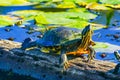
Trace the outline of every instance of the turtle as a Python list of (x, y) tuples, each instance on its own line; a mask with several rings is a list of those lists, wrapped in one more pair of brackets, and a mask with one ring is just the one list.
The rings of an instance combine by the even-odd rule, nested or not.
[(114, 55), (115, 57), (119, 62), (115, 67), (114, 72), (113, 70), (113, 74), (118, 74), (120, 66), (120, 53), (118, 51), (114, 51)]
[(95, 57), (95, 51), (93, 47), (91, 46), (95, 45), (95, 42), (92, 41), (92, 38), (93, 30), (91, 25), (88, 25), (82, 30), (75, 28), (64, 27), (60, 26), (62, 27), (57, 27), (49, 30), (44, 33), (42, 38), (39, 39), (35, 41), (32, 41), (31, 38), (26, 38), (22, 44), (22, 45), (21, 49), (26, 50), (27, 48), (36, 47), (34, 46), (40, 47), (40, 49), (44, 48), (48, 49), (49, 47), (49, 51), (52, 52), (52, 51), (58, 53), (56, 52), (60, 51), (59, 66), (63, 69), (61, 70), (65, 70), (67, 69), (69, 65), (67, 57), (67, 55), (79, 55), (88, 54), (88, 57), (87, 62), (88, 62), (94, 59)]

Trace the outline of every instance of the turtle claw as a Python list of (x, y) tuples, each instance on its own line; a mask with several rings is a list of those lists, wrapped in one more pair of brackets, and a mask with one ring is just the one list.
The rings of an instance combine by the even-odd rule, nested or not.
[(67, 70), (68, 69), (70, 65), (68, 61), (64, 63), (63, 70)]
[(60, 65), (61, 71), (62, 72), (66, 71), (69, 67), (70, 66), (68, 62), (66, 62), (62, 65)]
[(89, 56), (88, 54), (88, 58), (87, 62), (91, 62), (89, 61), (94, 60), (96, 52), (95, 51), (90, 45), (88, 48), (90, 52)]
[(59, 62), (61, 71), (62, 72), (66, 71), (70, 65), (67, 59), (67, 58), (66, 54), (61, 54)]

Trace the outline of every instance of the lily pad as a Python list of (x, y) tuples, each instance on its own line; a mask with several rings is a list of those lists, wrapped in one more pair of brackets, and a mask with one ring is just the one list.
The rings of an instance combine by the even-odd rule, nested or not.
[(49, 24), (49, 23), (44, 15), (45, 14), (40, 14), (36, 16), (35, 19), (36, 23), (43, 24)]
[(109, 45), (106, 44), (101, 42), (94, 42), (97, 44), (93, 47), (96, 48), (108, 48)]
[(105, 11), (106, 10), (107, 11), (112, 9), (108, 7), (107, 8), (104, 4), (100, 4), (93, 2), (95, 3), (91, 3), (87, 4), (86, 8), (89, 9), (99, 11)]
[(83, 27), (87, 26), (89, 24), (88, 21), (83, 20), (79, 20), (81, 21), (72, 22), (68, 24), (63, 25), (69, 27), (70, 27), (74, 28), (72, 27), (76, 28), (83, 29)]
[(56, 7), (59, 8), (75, 8), (77, 6), (73, 3), (75, 2), (69, 2), (65, 1), (67, 2), (63, 2)]
[(69, 9), (68, 12), (86, 12), (88, 11), (84, 8), (72, 8), (74, 9)]
[(11, 6), (16, 5), (20, 5), (27, 4), (25, 5), (30, 4), (27, 0), (0, 0), (0, 6)]
[(75, 4), (76, 3), (81, 6), (85, 6), (90, 3), (97, 2), (99, 0), (75, 0)]
[[(46, 19), (37, 20), (38, 23), (41, 23), (41, 20), (46, 20), (42, 22), (44, 22), (44, 25), (46, 23), (47, 24), (58, 24), (59, 25), (73, 27), (80, 28), (80, 26), (84, 27), (85, 26), (88, 24), (88, 20), (96, 17), (96, 15), (89, 13), (82, 12), (84, 13), (80, 12), (57, 12), (51, 13), (53, 12), (47, 12), (49, 13), (44, 13), (44, 17), (45, 15), (44, 19), (45, 17)], [(38, 19), (41, 19), (39, 17), (38, 15)], [(47, 23), (46, 22), (47, 20)]]
[(50, 1), (52, 0), (27, 0), (30, 2), (45, 2)]
[(52, 2), (48, 2), (43, 4), (42, 2), (41, 5), (34, 6), (34, 8), (40, 8), (38, 9), (43, 8), (56, 8), (57, 4), (56, 4)]
[(23, 11), (19, 11), (11, 12), (8, 14), (18, 16), (25, 20), (29, 20), (34, 19), (34, 18), (38, 13), (42, 13), (42, 11), (34, 10), (21, 10)]
[(11, 17), (7, 15), (8, 16), (4, 15), (0, 15), (0, 26), (4, 26), (11, 25), (15, 23), (17, 19), (16, 17)]
[(98, 0), (101, 2), (107, 4), (114, 4), (112, 5), (116, 4), (120, 4), (120, 0)]

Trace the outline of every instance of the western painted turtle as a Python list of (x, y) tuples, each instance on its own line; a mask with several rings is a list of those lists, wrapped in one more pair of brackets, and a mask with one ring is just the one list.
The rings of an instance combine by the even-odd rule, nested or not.
[(60, 62), (60, 66), (64, 71), (68, 66), (69, 65), (68, 62), (66, 54), (67, 55), (72, 54), (77, 55), (88, 54), (88, 60), (89, 62), (92, 58), (93, 60), (95, 56), (95, 50), (91, 47), (96, 44), (92, 41), (92, 36), (93, 32), (92, 27), (89, 25), (87, 26), (82, 30), (81, 30), (74, 28), (63, 27), (59, 27), (49, 30), (44, 33), (43, 37), (35, 41), (31, 41), (31, 39), (29, 38), (25, 39), (23, 43), (22, 42), (22, 46), (21, 48), (25, 50), (26, 48), (30, 48), (36, 46), (41, 47), (39, 48), (43, 48), (43, 47), (47, 49), (49, 48), (50, 52), (53, 51), (58, 52), (56, 51), (60, 51), (60, 57), (59, 64)]

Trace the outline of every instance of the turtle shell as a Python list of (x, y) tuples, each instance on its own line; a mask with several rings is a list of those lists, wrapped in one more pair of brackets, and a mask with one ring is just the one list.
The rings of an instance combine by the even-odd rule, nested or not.
[(58, 46), (62, 44), (64, 44), (69, 41), (71, 42), (75, 40), (80, 40), (81, 38), (81, 32), (83, 31), (75, 28), (62, 27), (58, 27), (53, 29), (52, 29), (46, 32), (45, 32), (43, 37), (36, 41), (38, 45), (45, 46)]

